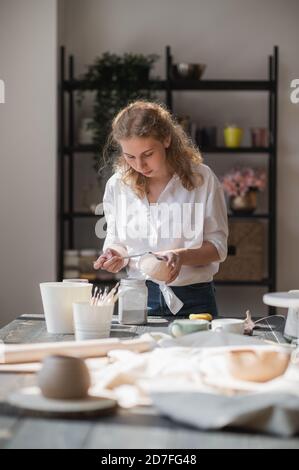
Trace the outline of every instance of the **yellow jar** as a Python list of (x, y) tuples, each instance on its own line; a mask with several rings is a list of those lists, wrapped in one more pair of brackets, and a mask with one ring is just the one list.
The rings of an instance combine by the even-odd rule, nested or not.
[(224, 130), (224, 138), (225, 146), (231, 148), (233, 148), (240, 147), (243, 136), (243, 129), (241, 128), (235, 127), (231, 126), (233, 127), (226, 127)]

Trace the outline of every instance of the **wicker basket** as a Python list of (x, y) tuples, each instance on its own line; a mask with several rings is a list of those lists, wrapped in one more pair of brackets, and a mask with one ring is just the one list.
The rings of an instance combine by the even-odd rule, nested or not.
[(229, 223), (228, 254), (227, 258), (220, 266), (219, 272), (215, 275), (214, 279), (220, 281), (261, 281), (265, 276), (265, 229), (265, 225), (259, 221), (234, 221)]

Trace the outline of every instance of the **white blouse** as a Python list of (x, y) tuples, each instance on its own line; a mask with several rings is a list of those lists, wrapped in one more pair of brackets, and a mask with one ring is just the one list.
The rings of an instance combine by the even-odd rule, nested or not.
[[(180, 286), (212, 281), (214, 274), (218, 272), (220, 262), (225, 260), (227, 253), (227, 241), (228, 233), (227, 210), (223, 190), (219, 181), (211, 169), (206, 164), (200, 164), (198, 171), (203, 177), (203, 184), (190, 191), (183, 187), (179, 177), (175, 174), (163, 190), (155, 204), (149, 204), (147, 197), (140, 199), (129, 186), (124, 184), (119, 173), (115, 173), (107, 182), (103, 199), (103, 205), (107, 226), (107, 233), (103, 249), (114, 248), (124, 255), (141, 253), (147, 251), (166, 251), (181, 248), (200, 248), (203, 241), (209, 241), (215, 246), (219, 254), (220, 261), (205, 265), (187, 266), (183, 265), (177, 278), (169, 286)], [(144, 277), (136, 267), (136, 260), (132, 259), (126, 268), (129, 277), (140, 278)]]

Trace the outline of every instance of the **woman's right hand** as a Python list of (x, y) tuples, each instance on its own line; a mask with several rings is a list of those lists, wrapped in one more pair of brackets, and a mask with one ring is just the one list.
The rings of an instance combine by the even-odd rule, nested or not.
[(124, 259), (120, 254), (120, 253), (113, 249), (108, 249), (103, 253), (102, 253), (98, 259), (94, 262), (94, 269), (103, 269), (109, 272), (114, 273), (118, 272), (123, 268), (125, 264), (125, 260)]

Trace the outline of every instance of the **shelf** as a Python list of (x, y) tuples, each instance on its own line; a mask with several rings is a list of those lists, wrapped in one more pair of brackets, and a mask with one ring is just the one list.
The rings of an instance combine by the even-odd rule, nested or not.
[(253, 213), (255, 214), (228, 214), (228, 218), (231, 219), (252, 219), (250, 218), (257, 219), (269, 219), (271, 218), (271, 214), (265, 213), (261, 214), (257, 214)]
[[(78, 80), (64, 80), (62, 86), (65, 91), (95, 91), (100, 89), (101, 84), (97, 84), (91, 85), (86, 82), (87, 81), (76, 79)], [(123, 87), (134, 84), (138, 89), (142, 89), (147, 90), (145, 89), (165, 90), (167, 87), (167, 82), (164, 80), (151, 80), (140, 83), (142, 82), (123, 81), (122, 84)], [(119, 81), (118, 84), (119, 87)]]
[(249, 154), (262, 153), (266, 154), (272, 152), (272, 148), (270, 147), (238, 147), (234, 148), (220, 147), (216, 147), (212, 148), (200, 148), (201, 153), (251, 153)]
[[(175, 80), (151, 80), (147, 82), (136, 82), (137, 89), (148, 89), (165, 90), (170, 88), (175, 91), (190, 91), (194, 90), (203, 91), (269, 91), (273, 90), (274, 84), (272, 81), (264, 80), (187, 80), (183, 79)], [(95, 91), (100, 88), (100, 84), (91, 85), (83, 80), (64, 80), (63, 83), (62, 88), (67, 91), (74, 91), (79, 90), (84, 91)], [(125, 87), (128, 83), (132, 84), (132, 82), (124, 81), (123, 86)]]
[[(214, 280), (215, 285), (219, 286), (223, 285), (224, 286), (263, 286), (267, 287), (271, 284), (269, 280), (255, 281), (220, 281)], [(89, 281), (96, 284), (101, 283), (110, 283), (115, 282), (115, 283), (119, 282), (119, 279), (111, 278), (112, 279), (108, 279), (104, 280), (98, 279), (91, 281)]]
[[(264, 286), (266, 287), (270, 285), (270, 281), (268, 280), (256, 281), (220, 281), (214, 280), (215, 285), (220, 286)], [(101, 284), (116, 283), (120, 281), (120, 279), (112, 278), (108, 279), (98, 279), (90, 281), (91, 283), (96, 284)]]
[(265, 80), (186, 80), (180, 79), (182, 80), (170, 80), (170, 85), (173, 90), (188, 91), (192, 90), (213, 91), (269, 91), (273, 89), (273, 82)]
[[(63, 216), (64, 220), (72, 219), (77, 218), (98, 218), (104, 216), (101, 214), (95, 214), (91, 212), (75, 212), (69, 213), (65, 212)], [(247, 214), (249, 215), (243, 214), (245, 215), (239, 214), (241, 215), (233, 214), (228, 214), (228, 218), (231, 219), (270, 219), (271, 215), (267, 213), (262, 213), (264, 214)]]
[[(263, 286), (268, 287), (266, 286), (272, 285), (271, 284), (270, 280), (265, 279), (260, 281), (236, 281), (238, 280), (232, 281), (234, 280), (228, 281), (218, 281), (215, 279), (214, 281), (215, 285), (220, 286)], [(115, 283), (120, 282), (120, 279), (111, 277), (112, 278), (102, 279), (98, 279), (90, 280), (89, 282), (93, 284), (102, 284)]]
[(83, 153), (95, 153), (97, 150), (97, 146), (93, 144), (79, 144), (72, 147), (64, 147), (64, 154)]
[[(239, 147), (235, 148), (220, 147), (200, 148), (201, 153), (247, 153), (254, 154), (258, 153), (265, 154), (271, 153), (273, 151), (271, 147)], [(97, 146), (92, 144), (79, 144), (72, 147), (64, 147), (64, 154), (83, 153), (93, 153), (97, 151)]]
[(73, 212), (71, 213), (64, 213), (63, 216), (64, 220), (78, 218), (98, 218), (102, 216), (91, 212)]
[(239, 280), (232, 281), (234, 280), (228, 281), (222, 281), (215, 279), (214, 280), (215, 285), (217, 285), (222, 286), (220, 285), (227, 286), (267, 286), (271, 285), (271, 281), (269, 279), (265, 279), (260, 281), (250, 281), (252, 280), (244, 281)]

